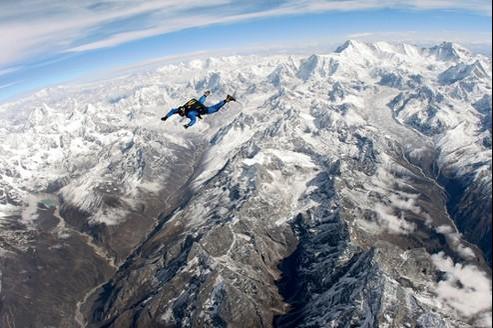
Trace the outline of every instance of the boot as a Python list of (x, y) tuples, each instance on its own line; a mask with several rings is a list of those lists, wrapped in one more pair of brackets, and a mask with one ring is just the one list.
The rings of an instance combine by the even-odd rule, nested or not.
[(225, 100), (225, 102), (236, 101), (236, 100), (233, 96), (229, 95), (228, 94)]

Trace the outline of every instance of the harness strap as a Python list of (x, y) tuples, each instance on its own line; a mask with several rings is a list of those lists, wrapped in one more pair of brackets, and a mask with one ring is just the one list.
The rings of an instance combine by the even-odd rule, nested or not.
[(197, 100), (196, 99), (192, 99), (188, 101), (184, 105), (180, 107), (180, 113), (178, 113), (182, 116), (187, 116), (189, 112), (194, 111), (198, 112), (198, 116), (201, 120), (201, 115), (203, 115), (207, 113), (207, 107), (205, 106)]

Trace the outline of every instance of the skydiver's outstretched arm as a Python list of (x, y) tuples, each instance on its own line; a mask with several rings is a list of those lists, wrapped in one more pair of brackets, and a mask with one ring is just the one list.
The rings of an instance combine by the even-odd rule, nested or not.
[(162, 117), (161, 120), (165, 121), (170, 117), (173, 115), (177, 114), (179, 111), (179, 109), (178, 108), (174, 108), (170, 110), (166, 115), (167, 116)]
[(197, 100), (202, 104), (204, 104), (205, 101), (207, 96), (206, 95), (204, 95), (202, 96)]

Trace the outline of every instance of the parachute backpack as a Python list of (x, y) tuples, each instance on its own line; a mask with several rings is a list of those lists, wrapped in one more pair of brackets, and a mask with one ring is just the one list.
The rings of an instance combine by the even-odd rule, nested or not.
[(192, 99), (191, 99), (186, 103), (182, 106), (179, 107), (179, 112), (178, 114), (183, 117), (186, 117), (190, 112), (194, 111), (198, 113), (198, 119), (202, 119), (201, 115), (203, 115), (207, 113), (207, 107), (194, 98)]

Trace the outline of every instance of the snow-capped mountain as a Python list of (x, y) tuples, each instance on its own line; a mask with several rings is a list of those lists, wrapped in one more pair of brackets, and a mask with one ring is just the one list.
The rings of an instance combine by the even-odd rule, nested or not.
[[(0, 107), (0, 229), (0, 323), (7, 326), (174, 327), (491, 327), (491, 60), (449, 42), (426, 49), (406, 44), (346, 42), (331, 54), (306, 56), (239, 56), (195, 60), (95, 83), (50, 88)], [(206, 90), (211, 90), (210, 105), (233, 91), (239, 99), (186, 131), (176, 117), (164, 123), (159, 120), (163, 113)]]

